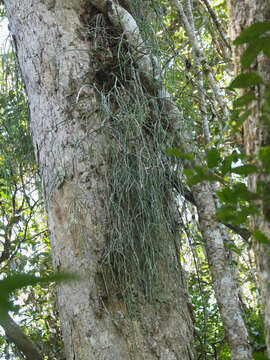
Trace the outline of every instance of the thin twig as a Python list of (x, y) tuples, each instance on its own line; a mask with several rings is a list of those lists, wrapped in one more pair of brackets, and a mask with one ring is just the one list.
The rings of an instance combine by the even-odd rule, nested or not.
[(209, 0), (201, 0), (205, 5), (206, 6), (209, 13), (212, 19), (218, 30), (223, 41), (227, 48), (231, 51), (231, 46), (226, 37), (223, 31), (215, 13), (211, 7), (211, 6), (208, 1)]

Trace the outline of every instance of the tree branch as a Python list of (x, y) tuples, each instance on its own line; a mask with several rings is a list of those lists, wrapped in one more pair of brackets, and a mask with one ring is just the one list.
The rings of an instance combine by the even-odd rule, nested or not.
[(196, 37), (188, 18), (186, 15), (181, 3), (179, 0), (171, 0), (178, 10), (183, 23), (191, 45), (194, 53), (199, 59), (202, 66), (203, 75), (204, 74), (208, 80), (213, 92), (215, 98), (220, 107), (223, 112), (225, 120), (229, 119), (230, 115), (226, 105), (221, 94), (220, 88), (217, 84), (212, 73), (212, 70), (206, 62), (205, 56), (204, 56), (201, 45), (197, 41)]
[(25, 356), (27, 360), (42, 360), (43, 358), (38, 348), (34, 342), (28, 337), (17, 323), (8, 315), (5, 318), (0, 320), (0, 324), (3, 328), (7, 337), (8, 337), (9, 341), (13, 342), (16, 346)]
[(211, 6), (208, 1), (209, 0), (201, 0), (205, 5), (206, 6), (209, 13), (213, 21), (217, 28), (223, 41), (227, 48), (231, 51), (231, 46), (226, 37), (222, 29), (221, 28), (220, 24), (215, 13), (211, 7)]

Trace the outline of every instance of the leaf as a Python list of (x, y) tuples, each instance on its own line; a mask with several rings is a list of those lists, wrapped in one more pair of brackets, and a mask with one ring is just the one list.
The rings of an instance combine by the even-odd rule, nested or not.
[(251, 113), (251, 110), (246, 110), (243, 114), (234, 120), (233, 125), (233, 130), (236, 131), (237, 131), (237, 128), (238, 130), (240, 126), (241, 126)]
[(264, 101), (261, 108), (263, 116), (265, 115), (265, 116), (269, 118), (268, 123), (270, 119), (269, 113), (270, 115), (270, 92), (269, 85), (265, 88), (264, 95)]
[(220, 201), (229, 204), (236, 204), (240, 201), (249, 201), (254, 200), (258, 198), (258, 195), (249, 191), (246, 185), (242, 183), (236, 183), (232, 188), (226, 187), (225, 187), (220, 191), (217, 192)]
[(255, 40), (255, 41), (251, 42), (247, 48), (244, 52), (241, 57), (241, 61), (242, 69), (244, 70), (249, 68), (249, 67), (253, 62), (261, 51), (263, 51), (266, 56), (270, 58), (270, 36), (266, 36)]
[(190, 160), (190, 161), (194, 160), (194, 158), (192, 154), (181, 152), (179, 149), (175, 148), (170, 148), (165, 151), (170, 155), (183, 159)]
[(256, 360), (269, 360), (269, 358), (265, 355), (261, 353), (253, 353), (253, 359)]
[(241, 57), (241, 61), (242, 69), (244, 70), (248, 68), (253, 62), (261, 51), (263, 50), (264, 46), (264, 39), (259, 39), (255, 41), (250, 43), (246, 50), (244, 52)]
[(53, 282), (60, 282), (74, 280), (79, 277), (69, 273), (58, 273), (54, 274), (44, 277), (37, 277), (33, 275), (21, 273), (16, 273), (18, 274), (7, 276), (4, 280), (0, 280), (0, 320), (6, 315), (9, 310), (14, 310), (14, 307), (10, 300), (10, 296), (12, 292), (16, 290), (30, 285), (34, 286), (38, 284), (43, 284)]
[(231, 221), (232, 221), (232, 224), (236, 225), (240, 225), (246, 222), (247, 221), (249, 216), (251, 215), (258, 214), (259, 212), (257, 207), (251, 206), (242, 206), (240, 210), (236, 212)]
[(221, 160), (221, 158), (219, 152), (216, 148), (211, 148), (207, 153), (207, 163), (208, 167), (212, 169), (213, 168), (217, 166)]
[(238, 45), (256, 40), (259, 36), (268, 31), (270, 31), (270, 22), (268, 21), (264, 22), (258, 22), (253, 24), (249, 27), (244, 30), (233, 42), (234, 45)]
[(256, 360), (269, 360), (269, 359), (266, 355), (259, 353), (253, 353), (253, 359)]
[(229, 90), (231, 88), (246, 88), (257, 85), (261, 84), (263, 81), (261, 77), (255, 72), (250, 72), (248, 73), (243, 73), (238, 76), (233, 80), (229, 86)]
[(270, 246), (270, 240), (265, 236), (267, 235), (263, 234), (260, 230), (255, 230), (253, 233), (254, 238), (260, 243), (267, 244), (269, 244)]
[(231, 170), (232, 158), (233, 157), (229, 156), (225, 158), (222, 163), (221, 169), (220, 169), (222, 174), (224, 175)]
[(41, 284), (57, 281), (56, 282), (71, 280), (75, 278), (75, 276), (71, 274), (65, 273), (58, 273), (54, 274), (44, 277), (38, 277), (33, 275), (21, 273), (20, 273), (13, 275), (9, 276), (3, 280), (0, 280), (0, 293), (3, 291), (9, 292), (9, 293), (17, 289), (21, 288), (25, 286)]
[(270, 173), (270, 146), (266, 146), (261, 148), (260, 149), (259, 154), (259, 158), (261, 161), (264, 168), (267, 173)]
[(187, 176), (188, 177), (194, 176), (194, 171), (191, 169), (184, 169), (183, 172), (183, 174)]
[(239, 199), (245, 201), (249, 201), (254, 200), (258, 198), (258, 195), (254, 193), (249, 191), (247, 187), (244, 183), (236, 183), (233, 189)]
[(191, 169), (185, 169), (183, 172), (188, 178), (187, 184), (191, 186), (192, 186), (203, 181), (217, 181), (219, 180), (218, 177), (209, 173), (208, 168), (204, 167), (195, 166)]
[(242, 165), (231, 169), (231, 172), (234, 173), (241, 175), (247, 175), (252, 173), (256, 173), (258, 170), (256, 166), (254, 165)]
[(241, 107), (248, 104), (252, 101), (256, 99), (256, 98), (253, 92), (252, 91), (248, 91), (250, 92), (247, 92), (243, 95), (234, 101), (233, 105), (235, 109), (236, 108)]
[[(241, 255), (241, 251), (235, 244), (231, 243), (225, 243), (225, 247), (230, 250), (234, 252), (235, 253), (240, 256)], [(237, 265), (237, 262), (236, 263)]]
[(231, 203), (228, 205), (224, 205), (217, 209), (217, 219), (219, 220), (230, 221), (234, 218), (235, 210), (235, 205), (234, 207)]
[(197, 174), (198, 175), (204, 177), (204, 176), (208, 176), (208, 169), (205, 167), (198, 166), (194, 166), (193, 168)]
[(205, 181), (219, 181), (219, 179), (218, 177), (213, 175), (214, 176), (208, 175), (196, 175), (188, 179), (187, 184), (190, 186), (192, 186), (198, 183)]
[(270, 84), (269, 84), (265, 87), (264, 96), (265, 101), (268, 105), (269, 107), (270, 105)]
[(231, 204), (235, 203), (236, 204), (238, 199), (237, 198), (236, 194), (233, 191), (233, 190), (228, 187), (224, 187), (222, 190), (217, 193), (220, 200), (221, 201), (225, 203)]
[(20, 221), (20, 216), (13, 216), (10, 221), (8, 225), (7, 226), (8, 229), (12, 228), (17, 222), (18, 224), (19, 219)]
[[(270, 126), (270, 120), (268, 116), (268, 114), (263, 114), (260, 119), (265, 124), (268, 126)], [(264, 108), (263, 109), (264, 111)]]
[(195, 175), (197, 176), (194, 176), (188, 179), (187, 184), (190, 186), (192, 186), (205, 180), (205, 178), (204, 180), (201, 176)]
[(234, 150), (231, 155), (234, 163), (236, 163), (239, 159), (241, 160), (246, 159), (246, 155), (242, 153), (238, 153), (238, 152)]
[(11, 101), (15, 98), (15, 94), (14, 90), (10, 90), (8, 94), (9, 98), (10, 102)]
[(270, 36), (267, 36), (262, 39), (264, 39), (263, 44), (263, 51), (265, 55), (269, 58), (270, 58), (270, 45), (269, 47), (270, 40)]
[(253, 353), (253, 359), (256, 360), (270, 360), (269, 357), (268, 357), (265, 355), (261, 353)]

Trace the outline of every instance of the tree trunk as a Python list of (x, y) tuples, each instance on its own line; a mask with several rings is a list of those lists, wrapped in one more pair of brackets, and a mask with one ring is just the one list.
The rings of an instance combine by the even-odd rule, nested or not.
[(221, 230), (221, 226), (216, 219), (216, 207), (210, 183), (204, 182), (192, 187), (193, 195), (196, 202), (199, 218), (199, 222), (202, 234), (205, 240), (206, 253), (213, 282), (213, 286), (227, 340), (230, 348), (231, 358), (235, 360), (239, 359), (244, 360), (252, 359), (251, 350), (248, 340), (248, 335), (243, 318), (238, 296), (238, 290), (232, 274), (232, 270), (229, 264), (224, 243), (224, 239)]
[[(258, 159), (258, 154), (262, 148), (269, 145), (269, 137), (270, 133), (269, 126), (264, 123), (261, 119), (261, 109), (263, 100), (264, 86), (262, 85), (256, 88), (257, 101), (253, 101), (250, 106), (252, 113), (245, 122), (243, 127), (244, 131), (244, 142), (246, 154), (251, 156), (257, 163), (259, 169), (263, 169)], [(236, 1), (228, 0), (228, 4), (230, 21), (230, 34), (233, 41), (244, 29), (257, 22), (266, 21), (270, 21), (270, 6), (268, 1), (263, 1), (257, 0), (251, 2), (247, 0)], [(266, 338), (266, 345), (270, 356), (270, 258), (269, 256), (270, 246), (265, 244), (254, 241), (254, 250), (259, 281), (261, 289), (261, 293), (264, 312), (264, 319)], [(261, 173), (253, 174), (249, 176), (249, 190), (255, 193), (259, 190), (258, 186), (264, 185), (263, 191), (261, 199), (256, 201), (255, 204), (258, 208), (260, 215), (253, 216), (251, 220), (251, 226), (252, 230), (259, 230), (263, 233), (270, 239), (269, 202), (269, 176), (261, 171)], [(251, 71), (257, 71), (266, 82), (270, 82), (270, 61), (261, 53), (253, 63), (250, 68)], [(240, 59), (245, 47), (243, 46), (237, 46), (233, 48), (233, 55), (235, 67), (235, 74), (241, 73), (240, 63)]]
[[(224, 245), (224, 238), (221, 226), (217, 219), (216, 208), (216, 202), (214, 196), (215, 191), (214, 186), (206, 182), (202, 182), (193, 186), (191, 190), (195, 201), (199, 218), (200, 229), (204, 239), (206, 252), (214, 288), (215, 294), (227, 339), (230, 350), (232, 360), (247, 360), (252, 358), (251, 349), (248, 340), (248, 333), (243, 318), (238, 296), (238, 290), (233, 277)], [(200, 72), (201, 67), (204, 74), (208, 80), (217, 101), (224, 113), (225, 118), (228, 119), (228, 111), (221, 96), (219, 87), (208, 65), (202, 61), (204, 56), (196, 36), (191, 2), (186, 0), (186, 10), (184, 11), (182, 4), (179, 0), (172, 0), (172, 2), (178, 10), (188, 36), (193, 53), (194, 62), (201, 102), (201, 115), (205, 146), (210, 142), (210, 133), (206, 114), (204, 94), (205, 92), (203, 78)]]
[[(164, 172), (163, 179), (165, 183), (167, 177), (160, 154), (156, 155), (156, 166), (151, 168), (141, 155), (153, 147), (152, 154), (156, 154), (156, 141), (164, 138), (166, 131), (160, 131), (154, 140), (149, 131), (149, 127), (131, 112), (125, 114), (119, 110), (127, 104), (134, 107), (134, 101), (145, 94), (142, 85), (134, 91), (134, 86), (144, 80), (150, 81), (146, 73), (136, 74), (136, 68), (142, 67), (142, 58), (138, 59), (137, 67), (132, 66), (134, 60), (130, 54), (132, 50), (125, 41), (129, 34), (123, 35), (120, 27), (115, 27), (113, 19), (113, 2), (91, 1), (97, 8), (84, 0), (45, 0), (37, 2), (33, 0), (6, 0), (5, 4), (29, 101), (32, 133), (37, 162), (42, 176), (44, 195), (46, 202), (54, 268), (59, 271), (72, 271), (82, 275), (83, 279), (72, 284), (58, 286), (57, 301), (59, 309), (67, 360), (132, 359), (193, 359), (192, 350), (193, 333), (190, 314), (188, 310), (185, 283), (179, 274), (177, 287), (173, 281), (167, 284), (167, 274), (176, 269), (180, 275), (181, 269), (173, 250), (177, 236), (177, 221), (172, 217), (171, 224), (165, 223), (168, 208), (173, 213), (174, 206), (172, 197), (168, 195), (168, 185), (164, 186), (164, 194), (158, 198), (153, 194), (149, 195), (149, 183), (159, 169)], [(154, 118), (155, 104), (148, 99), (149, 118), (145, 108), (143, 112), (148, 120)], [(128, 164), (130, 168), (125, 178), (116, 167)], [(160, 233), (157, 222), (164, 227), (163, 242), (156, 243)], [(163, 209), (159, 219), (154, 210), (157, 200)], [(120, 51), (131, 61), (118, 64)], [(115, 177), (123, 182), (121, 189), (114, 188)], [(142, 204), (148, 204), (152, 220), (143, 209)], [(154, 283), (159, 290), (153, 293), (147, 288)], [(113, 205), (117, 201), (119, 205), (117, 218)], [(128, 138), (121, 146), (123, 132)], [(155, 130), (159, 124), (148, 124)], [(135, 188), (141, 190), (141, 195), (135, 192)], [(112, 75), (116, 68), (119, 76)], [(132, 122), (128, 123), (128, 118), (133, 116)], [(114, 156), (117, 148), (118, 161)], [(152, 189), (163, 186), (159, 183)], [(125, 185), (129, 176), (133, 178)], [(125, 260), (126, 253), (131, 257)], [(138, 279), (139, 275), (146, 278)]]

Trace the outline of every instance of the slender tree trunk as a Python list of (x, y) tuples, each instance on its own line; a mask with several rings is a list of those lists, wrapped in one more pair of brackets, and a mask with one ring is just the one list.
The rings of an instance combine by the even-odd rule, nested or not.
[[(110, 98), (110, 90), (104, 95), (101, 90), (113, 88), (115, 92), (124, 92), (124, 84), (118, 82), (110, 83), (110, 74), (119, 54), (112, 51), (119, 49), (125, 38), (134, 37), (138, 32), (121, 34), (121, 28), (114, 25), (120, 20), (114, 16), (116, 7), (112, 2), (100, 1), (90, 1), (80, 0), (61, 1), (7, 0), (6, 5), (11, 31), (16, 42), (18, 59), (28, 94), (33, 140), (38, 165), (42, 176), (44, 193), (47, 206), (53, 263), (56, 271), (73, 271), (82, 275), (84, 279), (74, 284), (58, 286), (57, 298), (67, 359), (93, 360), (106, 359), (138, 359), (186, 360), (193, 359), (192, 350), (193, 334), (184, 281), (180, 282), (180, 289), (169, 288), (167, 300), (156, 298), (151, 303), (143, 296), (137, 296), (136, 315), (130, 316), (122, 294), (111, 294), (111, 285), (104, 281), (100, 264), (107, 250), (107, 241), (111, 234), (107, 208), (110, 201), (106, 185), (110, 165), (109, 160), (110, 138), (106, 132), (108, 122), (117, 120), (118, 104)], [(139, 58), (137, 67), (143, 69), (141, 78), (150, 81), (144, 59)], [(111, 29), (112, 36), (105, 32), (99, 39), (97, 33), (106, 27)], [(116, 37), (120, 43), (115, 50), (109, 47)], [(110, 106), (111, 118), (105, 116), (104, 108)], [(121, 7), (117, 7), (123, 18), (128, 15)], [(134, 223), (143, 216), (134, 212)], [(128, 26), (134, 26), (134, 20), (129, 16)], [(115, 197), (124, 195), (129, 199), (128, 194), (116, 194)], [(136, 73), (129, 76), (135, 81)], [(113, 245), (117, 247), (117, 236)], [(168, 261), (176, 261), (172, 256)], [(134, 258), (137, 253), (134, 247)]]
[[(266, 126), (261, 119), (261, 109), (263, 100), (264, 86), (263, 85), (256, 87), (256, 95), (258, 100), (253, 102), (250, 106), (252, 113), (244, 124), (244, 142), (246, 153), (252, 157), (257, 163), (259, 170), (261, 167), (261, 163), (257, 160), (259, 152), (264, 146), (269, 146), (269, 136), (270, 134), (269, 125)], [(234, 1), (228, 0), (228, 5), (230, 21), (230, 31), (232, 40), (239, 36), (244, 29), (256, 22), (266, 21), (270, 21), (270, 6), (269, 1), (265, 1), (255, 0), (251, 2), (247, 0)], [(266, 345), (270, 356), (270, 258), (269, 256), (270, 246), (254, 241), (254, 249), (256, 262), (257, 272), (261, 289), (262, 300), (264, 311), (264, 319), (266, 338)], [(252, 230), (259, 230), (263, 233), (270, 239), (269, 204), (269, 189), (268, 191), (270, 176), (262, 173), (257, 173), (249, 176), (249, 190), (256, 193), (260, 184), (265, 184), (264, 189), (265, 193), (261, 200), (256, 201), (255, 205), (259, 208), (260, 215), (252, 216), (251, 225)], [(256, 71), (261, 75), (265, 82), (270, 81), (270, 61), (261, 53), (251, 66), (249, 70)], [(237, 46), (233, 48), (233, 56), (235, 67), (235, 74), (241, 73), (240, 60), (241, 56), (245, 48), (244, 46)]]
[[(231, 354), (232, 360), (238, 360), (251, 359), (251, 349), (248, 340), (248, 333), (243, 318), (238, 296), (238, 292), (227, 256), (220, 224), (217, 219), (216, 212), (216, 202), (214, 196), (214, 186), (206, 182), (195, 184), (192, 188), (192, 193), (196, 204), (199, 217), (200, 228), (205, 242), (205, 247), (215, 293), (223, 324)], [(202, 70), (209, 82), (215, 96), (217, 102), (223, 111), (225, 118), (228, 118), (228, 111), (221, 96), (219, 87), (215, 80), (210, 68), (202, 61), (204, 56), (196, 36), (192, 11), (192, 6), (190, 1), (186, 0), (186, 8), (185, 12), (180, 0), (172, 0), (172, 2), (178, 10), (188, 36), (194, 59), (194, 67), (200, 94), (201, 102), (205, 101), (203, 94), (205, 94), (203, 78), (200, 72)], [(204, 140), (206, 145), (210, 142), (210, 135), (205, 107), (205, 103), (201, 103), (201, 114), (203, 126)]]
[(230, 348), (231, 358), (235, 360), (239, 359), (244, 360), (251, 359), (251, 349), (248, 340), (248, 334), (243, 319), (238, 296), (238, 292), (228, 260), (220, 225), (216, 219), (216, 207), (210, 184), (206, 182), (193, 186), (192, 192), (196, 203), (199, 216), (199, 222), (202, 234), (205, 240), (205, 247), (215, 293), (228, 343)]

